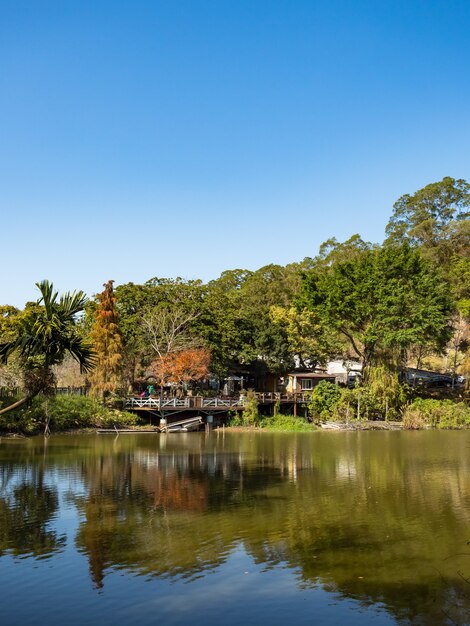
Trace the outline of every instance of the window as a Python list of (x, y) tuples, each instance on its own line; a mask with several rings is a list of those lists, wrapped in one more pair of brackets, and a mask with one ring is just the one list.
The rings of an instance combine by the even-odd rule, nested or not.
[(301, 389), (303, 391), (312, 390), (313, 386), (313, 382), (312, 379), (300, 379)]

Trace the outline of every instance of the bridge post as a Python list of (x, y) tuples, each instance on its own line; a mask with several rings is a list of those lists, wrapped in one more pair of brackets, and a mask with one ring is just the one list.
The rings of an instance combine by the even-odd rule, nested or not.
[(207, 415), (206, 420), (206, 424), (205, 428), (206, 432), (210, 432), (212, 430), (213, 424), (213, 415)]

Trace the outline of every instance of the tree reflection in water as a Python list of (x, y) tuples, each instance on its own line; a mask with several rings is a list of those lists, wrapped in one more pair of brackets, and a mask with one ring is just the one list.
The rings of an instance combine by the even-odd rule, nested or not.
[[(53, 451), (49, 449), (49, 461), (75, 471), (84, 487), (72, 498), (81, 518), (75, 546), (87, 557), (94, 586), (103, 587), (107, 571), (120, 570), (141, 575), (191, 581), (218, 568), (240, 546), (264, 569), (286, 567), (296, 572), (299, 588), (320, 586), (340, 599), (354, 599), (365, 606), (381, 604), (398, 623), (429, 625), (452, 623), (467, 624), (470, 606), (470, 554), (469, 546), (470, 504), (469, 460), (466, 437), (456, 433), (314, 433), (310, 435), (272, 435), (265, 434), (218, 437), (190, 436), (97, 438), (71, 438), (66, 444), (58, 437)], [(43, 532), (37, 546), (60, 546), (60, 541), (47, 528), (47, 521), (56, 514), (57, 496), (38, 481), (25, 483), (36, 486), (28, 493), (20, 480), (10, 491), (7, 515), (2, 499), (2, 546), (9, 542), (21, 551)], [(13, 521), (12, 497), (23, 510), (25, 535), (13, 538), (7, 527), (21, 528), (21, 522)], [(27, 521), (36, 519), (36, 530), (28, 536)]]
[[(23, 469), (12, 465), (1, 467), (0, 492), (2, 496), (0, 500), (0, 557), (6, 553), (16, 556), (22, 556), (47, 557), (63, 548), (65, 541), (65, 536), (60, 536), (54, 531), (47, 528), (58, 511), (58, 496), (57, 489), (44, 484), (44, 473), (42, 469), (36, 467), (33, 471), (24, 473)], [(13, 483), (10, 488), (8, 483)]]

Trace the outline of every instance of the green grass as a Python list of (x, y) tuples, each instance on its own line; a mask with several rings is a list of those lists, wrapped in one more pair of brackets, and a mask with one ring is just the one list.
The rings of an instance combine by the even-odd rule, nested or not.
[(296, 417), (289, 415), (278, 414), (277, 416), (263, 418), (260, 424), (261, 428), (272, 431), (291, 432), (310, 432), (316, 429), (313, 424), (309, 423), (302, 418)]

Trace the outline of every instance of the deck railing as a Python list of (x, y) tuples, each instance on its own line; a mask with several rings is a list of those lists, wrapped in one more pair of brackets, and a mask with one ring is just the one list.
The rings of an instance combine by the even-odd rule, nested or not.
[(192, 398), (187, 397), (183, 398), (163, 398), (160, 402), (160, 398), (144, 397), (131, 397), (126, 400), (125, 405), (126, 408), (132, 408), (153, 409), (176, 408), (191, 408), (191, 402)]
[[(126, 400), (125, 404), (125, 408), (132, 409), (160, 410), (167, 409), (220, 409), (228, 409), (232, 408), (243, 409), (246, 403), (246, 397), (245, 395), (230, 397), (208, 397), (196, 396), (180, 398), (138, 397), (131, 397)], [(304, 404), (310, 401), (310, 394), (300, 393), (292, 395), (287, 395), (276, 392), (262, 392), (256, 394), (259, 404), (264, 405), (278, 402), (282, 404), (291, 403)]]
[(230, 408), (231, 407), (239, 407), (244, 405), (244, 397), (234, 398), (221, 398), (223, 397), (206, 398), (202, 397), (201, 407), (205, 408), (209, 407), (213, 407), (217, 408), (224, 407)]

